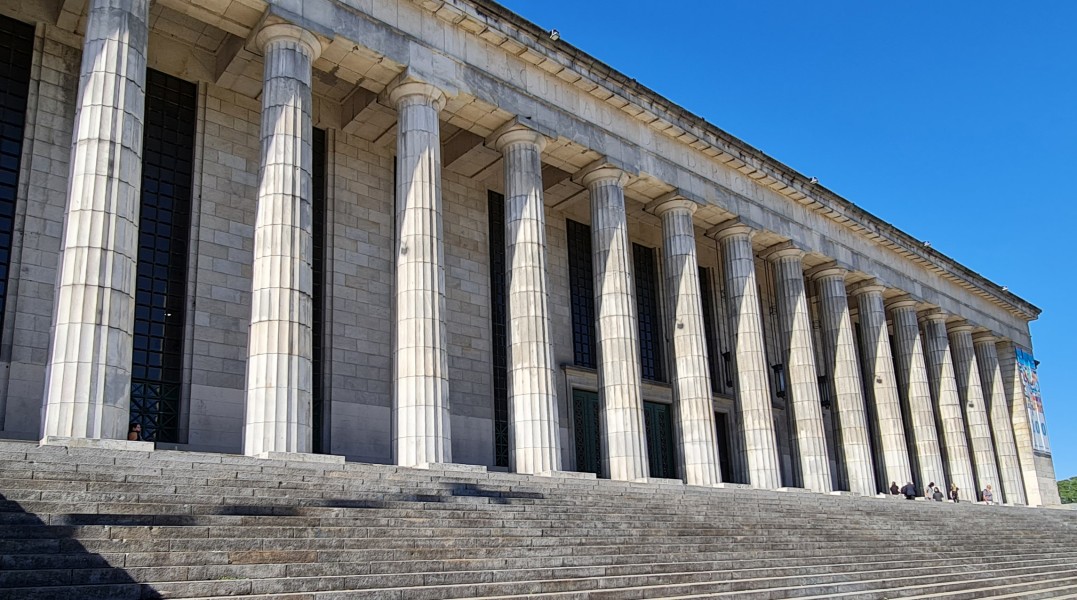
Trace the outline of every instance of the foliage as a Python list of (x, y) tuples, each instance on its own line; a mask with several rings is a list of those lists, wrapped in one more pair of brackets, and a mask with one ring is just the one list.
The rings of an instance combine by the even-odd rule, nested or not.
[(1058, 489), (1062, 504), (1077, 503), (1077, 477), (1071, 477), (1071, 478), (1064, 480), (1058, 482)]

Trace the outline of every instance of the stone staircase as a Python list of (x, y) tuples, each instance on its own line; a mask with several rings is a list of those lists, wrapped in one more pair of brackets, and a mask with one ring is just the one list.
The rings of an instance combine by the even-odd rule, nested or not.
[(672, 598), (823, 598), (868, 599), (1077, 598), (1077, 512), (742, 489), (702, 489), (671, 483), (631, 483), (597, 480), (572, 474), (549, 478), (495, 473), (459, 466), (419, 470), (380, 465), (257, 459), (240, 456), (169, 451), (141, 452), (0, 441), (0, 600), (204, 598), (250, 598), (284, 600), (496, 598), (603, 599)]

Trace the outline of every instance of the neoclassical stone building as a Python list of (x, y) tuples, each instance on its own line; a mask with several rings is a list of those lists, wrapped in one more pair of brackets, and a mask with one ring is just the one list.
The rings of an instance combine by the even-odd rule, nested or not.
[(1036, 382), (1028, 325), (1038, 308), (488, 0), (31, 0), (0, 3), (0, 293), (0, 437), (124, 439), (132, 422), (158, 447), (247, 454), (314, 453), (414, 466), (452, 462), (541, 474), (577, 471), (618, 479), (680, 479), (692, 485), (741, 484), (874, 494), (897, 482), (958, 484), (967, 498), (990, 483), (1009, 504), (1053, 504), (1058, 498)]

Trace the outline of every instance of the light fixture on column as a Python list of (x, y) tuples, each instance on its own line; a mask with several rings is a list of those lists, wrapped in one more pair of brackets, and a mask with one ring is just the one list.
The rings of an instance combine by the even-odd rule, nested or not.
[(831, 390), (828, 384), (828, 379), (826, 375), (818, 375), (818, 382), (821, 408), (829, 410), (832, 405)]
[(725, 374), (726, 386), (730, 388), (734, 386), (733, 378), (732, 361), (731, 352), (729, 351), (721, 352), (721, 356), (723, 361), (723, 369)]
[(772, 369), (774, 373), (774, 379), (775, 389), (777, 397), (785, 399), (786, 395), (786, 383), (784, 369), (784, 365), (780, 363), (772, 366)]

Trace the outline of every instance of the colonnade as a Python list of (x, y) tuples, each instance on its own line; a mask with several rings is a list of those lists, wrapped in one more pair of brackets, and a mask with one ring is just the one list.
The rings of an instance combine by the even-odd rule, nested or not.
[[(883, 286), (871, 280), (847, 288), (847, 272), (834, 263), (804, 273), (803, 250), (786, 244), (764, 252), (776, 272), (778, 317), (798, 473), (805, 488), (828, 493), (832, 486), (818, 376), (823, 373), (832, 391), (839, 468), (848, 490), (867, 495), (891, 481), (956, 482), (968, 495), (990, 483), (1014, 504), (1025, 501), (1010, 409), (996, 344), (1009, 344), (937, 310), (922, 310), (909, 298), (885, 303)], [(92, 0), (85, 44), (57, 309), (45, 402), (45, 436), (122, 439), (127, 421), (135, 253), (148, 0)], [(311, 67), (322, 49), (315, 36), (291, 24), (267, 25), (256, 39), (265, 56), (261, 138), (263, 162), (259, 181), (244, 439), (246, 454), (310, 453), (312, 368)], [(451, 462), (439, 117), (446, 95), (432, 84), (402, 76), (384, 94), (398, 112), (393, 363), (392, 451), (397, 464), (415, 466)], [(547, 138), (518, 121), (495, 133), (491, 144), (504, 155), (511, 467), (517, 472), (543, 474), (562, 470), (548, 287), (541, 155)], [(624, 192), (628, 174), (603, 162), (576, 174), (590, 194), (604, 466), (611, 479), (638, 480), (648, 477), (635, 298)], [(722, 482), (715, 430), (693, 219), (696, 203), (673, 194), (654, 203), (662, 222), (667, 324), (673, 355), (672, 393), (680, 473), (689, 485), (713, 485)], [(734, 219), (713, 232), (722, 258), (741, 456), (752, 486), (775, 489), (782, 484), (751, 227)], [(815, 285), (822, 335), (814, 337), (808, 299)], [(856, 302), (860, 333), (857, 345), (849, 302)], [(116, 235), (88, 236), (102, 220)], [(896, 355), (892, 355), (888, 321), (894, 324)], [(824, 364), (815, 364), (819, 342)]]

